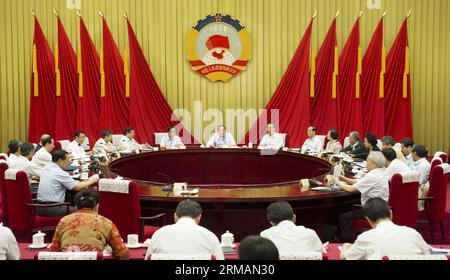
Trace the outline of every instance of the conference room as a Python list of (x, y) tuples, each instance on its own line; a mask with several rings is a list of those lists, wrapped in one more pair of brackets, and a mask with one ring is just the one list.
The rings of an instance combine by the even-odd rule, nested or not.
[(277, 273), (306, 260), (345, 267), (352, 260), (375, 260), (384, 263), (424, 260), (437, 265), (450, 259), (450, 100), (446, 91), (450, 61), (446, 52), (450, 6), (445, 0), (348, 0), (188, 0), (98, 0), (4, 0), (0, 6), (0, 94), (0, 260), (17, 260), (20, 265), (46, 266), (41, 260), (89, 260), (100, 266), (119, 260), (134, 260), (156, 269), (163, 262), (173, 274), (176, 265), (190, 261), (206, 264), (211, 273), (217, 261), (235, 264), (243, 260), (273, 264)]

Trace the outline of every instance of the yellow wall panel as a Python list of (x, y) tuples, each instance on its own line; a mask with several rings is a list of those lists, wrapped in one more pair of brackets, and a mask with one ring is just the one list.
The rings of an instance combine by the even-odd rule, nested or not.
[[(409, 38), (411, 54), (412, 99), (414, 131), (416, 142), (425, 144), (433, 151), (450, 149), (450, 94), (445, 92), (450, 85), (450, 55), (447, 50), (450, 46), (450, 21), (447, 16), (450, 12), (450, 3), (446, 0), (410, 0), (382, 1), (381, 10), (368, 10), (366, 0), (141, 0), (81, 0), (81, 9), (85, 22), (98, 50), (101, 43), (101, 22), (97, 10), (103, 10), (121, 53), (129, 42), (123, 13), (127, 12), (155, 77), (172, 108), (185, 108), (194, 114), (194, 101), (202, 101), (202, 111), (215, 107), (224, 113), (226, 109), (241, 108), (245, 110), (253, 108), (263, 108), (274, 92), (293, 55), (314, 10), (318, 9), (318, 16), (313, 29), (312, 46), (318, 50), (336, 11), (342, 10), (337, 22), (338, 46), (342, 49), (359, 11), (365, 11), (361, 21), (361, 45), (364, 52), (382, 13), (386, 9), (388, 14), (385, 20), (385, 46), (389, 49), (401, 25), (404, 15), (412, 8), (413, 13), (409, 21)], [(74, 47), (79, 44), (78, 21), (75, 11), (67, 8), (67, 0), (0, 0), (0, 149), (5, 151), (8, 140), (14, 137), (25, 140), (27, 136), (32, 46), (34, 26), (30, 10), (35, 7), (39, 19), (51, 47), (55, 46), (57, 38), (57, 22), (51, 8), (57, 8)], [(252, 41), (252, 59), (245, 71), (226, 83), (213, 83), (199, 76), (191, 70), (185, 54), (185, 41), (188, 30), (201, 18), (217, 12), (229, 14), (238, 19), (247, 27)], [(248, 124), (238, 132), (235, 123), (233, 133), (241, 136)], [(210, 122), (204, 121), (203, 128)]]

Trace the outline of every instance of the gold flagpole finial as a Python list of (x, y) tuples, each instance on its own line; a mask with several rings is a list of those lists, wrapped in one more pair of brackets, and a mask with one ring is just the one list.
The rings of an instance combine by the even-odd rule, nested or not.
[(361, 18), (363, 14), (363, 12), (361, 9), (358, 14), (358, 18)]
[(78, 9), (76, 9), (76, 12), (79, 17), (82, 17), (81, 11)]
[(123, 16), (124, 16), (125, 19), (128, 19), (128, 14), (125, 12)]
[(382, 15), (383, 20), (386, 16), (387, 14), (387, 11), (385, 10)]
[(57, 18), (58, 16), (59, 18), (59, 13), (57, 9), (53, 8), (53, 12)]
[(104, 16), (103, 12), (99, 10), (99, 13), (100, 17), (104, 18)]
[(412, 12), (412, 9), (407, 13), (406, 18), (407, 19), (411, 16)]
[(313, 13), (312, 19), (315, 19), (317, 16), (317, 10), (315, 10), (314, 15)]
[(33, 8), (31, 11), (32, 16), (34, 16), (35, 18), (36, 14), (36, 10)]
[(340, 8), (336, 13), (335, 18), (337, 18), (340, 14)]

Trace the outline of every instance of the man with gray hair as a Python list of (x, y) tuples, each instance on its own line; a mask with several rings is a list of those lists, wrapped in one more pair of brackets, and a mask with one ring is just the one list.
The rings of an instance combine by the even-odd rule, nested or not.
[[(380, 152), (376, 151), (370, 153), (367, 159), (367, 168), (369, 172), (363, 177), (358, 180), (347, 178), (343, 176), (339, 176), (339, 180), (335, 180), (337, 185), (341, 190), (352, 193), (359, 192), (361, 193), (361, 204), (364, 206), (367, 201), (371, 198), (378, 197), (388, 201), (389, 195), (389, 184), (384, 172), (385, 162), (384, 155)], [(339, 221), (341, 232), (341, 237), (344, 239), (351, 237), (351, 226), (352, 212), (347, 212), (339, 215)], [(358, 210), (356, 214), (358, 218), (364, 218), (364, 214), (362, 210)]]
[(266, 130), (267, 132), (263, 137), (260, 143), (258, 148), (261, 149), (270, 149), (277, 150), (281, 148), (285, 145), (283, 138), (280, 134), (275, 131), (275, 126), (272, 124), (267, 124)]
[(360, 141), (360, 135), (358, 132), (354, 131), (349, 133), (349, 139), (350, 145), (344, 148), (341, 152), (346, 153), (352, 155), (356, 155), (361, 154), (368, 153), (367, 149), (365, 148), (364, 143)]

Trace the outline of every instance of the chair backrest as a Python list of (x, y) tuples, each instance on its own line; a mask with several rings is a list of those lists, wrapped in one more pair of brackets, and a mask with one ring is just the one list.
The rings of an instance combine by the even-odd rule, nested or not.
[(285, 133), (280, 133), (281, 136), (283, 140), (283, 147), (287, 146), (286, 145), (286, 142), (287, 134)]
[(348, 136), (344, 138), (343, 147), (344, 148), (345, 148), (350, 145), (349, 137)]
[(442, 161), (442, 163), (447, 163), (448, 159), (447, 153), (446, 155), (444, 152), (439, 151), (435, 153), (433, 158), (440, 158)]
[(120, 147), (121, 146), (121, 142), (120, 140), (123, 135), (119, 134), (113, 134), (112, 137), (112, 144), (117, 147)]
[(89, 139), (86, 135), (85, 139), (82, 144), (81, 144), (85, 151), (89, 151), (90, 149), (90, 144)]
[(435, 197), (429, 201), (429, 208), (430, 222), (435, 223), (443, 220), (445, 216), (446, 210), (446, 203), (448, 184), (448, 178), (450, 171), (450, 166), (447, 162), (436, 166), (432, 169), (430, 173), (429, 188), (429, 192), (428, 197)]
[(55, 144), (54, 148), (51, 153), (52, 153), (54, 152), (62, 149), (62, 145), (60, 141), (56, 141)]
[(101, 252), (94, 252), (96, 251), (90, 252), (54, 252), (40, 251), (36, 257), (37, 260), (103, 260), (103, 253)]
[(315, 253), (280, 253), (280, 260), (327, 260), (328, 258), (327, 254), (323, 253), (317, 253), (313, 252)]
[(61, 144), (61, 148), (62, 150), (66, 150), (68, 145), (70, 144), (70, 141), (68, 140), (58, 140), (60, 141), (56, 141), (59, 142)]
[(377, 146), (380, 150), (381, 152), (382, 148), (382, 143), (380, 139), (378, 139), (377, 142)]
[(436, 254), (432, 255), (391, 255), (385, 256), (384, 255), (383, 260), (440, 260), (444, 261), (446, 260), (450, 260), (450, 256), (448, 256), (444, 254)]
[(317, 137), (321, 140), (322, 144), (322, 149), (323, 149), (325, 145), (325, 141), (326, 137), (325, 135), (317, 135)]
[(31, 208), (27, 206), (28, 203), (32, 203), (32, 198), (30, 190), (28, 176), (24, 171), (20, 171), (12, 169), (8, 169), (5, 173), (5, 177), (6, 195), (8, 203), (8, 226), (12, 229), (16, 231), (25, 232), (29, 232), (31, 229), (31, 222), (32, 212)]
[(152, 254), (148, 256), (147, 260), (216, 260), (216, 257), (212, 255), (206, 254)]
[(417, 207), (418, 203), (419, 175), (418, 171), (411, 171), (400, 174), (394, 174), (391, 180), (389, 192), (389, 204), (392, 208), (393, 214), (393, 223), (400, 225), (415, 228), (417, 219), (418, 209)]
[(0, 203), (2, 208), (3, 216), (3, 221), (0, 221), (4, 223), (5, 226), (7, 223), (8, 211), (7, 207), (7, 203), (6, 190), (4, 177), (5, 175), (5, 171), (9, 168), (6, 160), (1, 160), (0, 158)]
[(162, 138), (167, 135), (169, 134), (166, 132), (162, 132), (164, 133), (154, 133), (155, 143), (156, 145), (160, 145), (161, 143)]
[(122, 236), (126, 236), (129, 234), (140, 234), (140, 225), (139, 218), (141, 214), (138, 190), (139, 185), (135, 182), (126, 180), (100, 179), (98, 186), (98, 189), (100, 197), (99, 214), (111, 220), (117, 227)]
[[(443, 163), (441, 158), (439, 157), (434, 157), (431, 161), (430, 171), (431, 171), (434, 167)], [(429, 177), (429, 179), (432, 175), (431, 172), (430, 172)]]
[(0, 153), (0, 160), (7, 160), (8, 157), (7, 154), (4, 153)]

